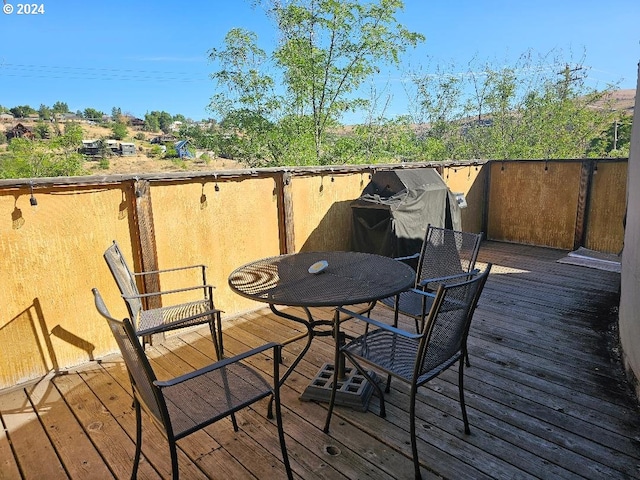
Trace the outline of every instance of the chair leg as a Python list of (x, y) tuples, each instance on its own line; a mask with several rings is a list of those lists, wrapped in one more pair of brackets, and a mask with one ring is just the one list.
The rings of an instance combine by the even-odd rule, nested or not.
[(459, 367), (459, 394), (462, 413), (464, 425), (464, 430), (465, 434), (470, 434), (470, 430), (468, 420), (466, 409), (464, 394), (464, 358), (461, 357)]
[(216, 312), (213, 317), (209, 323), (209, 326), (213, 343), (215, 348), (217, 359), (220, 360), (224, 357), (223, 342), (221, 322), (221, 316), (220, 312)]
[(140, 403), (134, 397), (134, 405), (136, 420), (136, 446), (133, 466), (131, 478), (133, 480), (137, 479), (137, 472), (140, 458), (141, 454), (142, 434), (142, 420)]
[(414, 464), (414, 475), (416, 480), (421, 480), (420, 466), (418, 457), (417, 444), (416, 432), (415, 413), (415, 408), (417, 388), (414, 383), (411, 388), (410, 397), (410, 410), (409, 414), (410, 418), (410, 433), (412, 456)]
[[(364, 376), (367, 381), (373, 386), (377, 393), (380, 400), (380, 414), (379, 414), (381, 418), (386, 418), (386, 409), (384, 397), (384, 393), (375, 380), (363, 369), (357, 366), (359, 373)], [(390, 389), (391, 377), (390, 374), (387, 379), (387, 388)], [(389, 390), (386, 390), (388, 394)]]
[(274, 395), (271, 395), (270, 399), (268, 403), (267, 416), (268, 419), (273, 419), (273, 411)]
[(387, 379), (385, 389), (384, 391), (386, 395), (387, 394), (390, 393), (391, 381), (391, 375), (387, 375)]
[(178, 460), (175, 439), (169, 439), (169, 444), (170, 454), (172, 466), (172, 476), (173, 480), (178, 480), (179, 478)]
[(282, 456), (288, 479), (292, 480), (293, 476), (286, 447), (285, 436), (283, 426), (281, 406), (280, 396), (279, 375), (279, 363), (274, 361), (274, 390), (272, 398), (275, 402), (276, 420)]
[(233, 413), (230, 415), (234, 432), (238, 432), (239, 430), (238, 424), (235, 415), (235, 413)]

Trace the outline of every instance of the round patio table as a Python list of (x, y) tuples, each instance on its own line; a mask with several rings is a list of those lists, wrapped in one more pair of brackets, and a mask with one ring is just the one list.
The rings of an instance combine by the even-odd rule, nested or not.
[[(238, 268), (231, 273), (228, 280), (230, 288), (241, 296), (267, 304), (276, 315), (296, 322), (305, 326), (306, 331), (283, 342), (287, 344), (305, 338), (307, 343), (281, 378), (283, 383), (307, 352), (314, 337), (332, 335), (339, 331), (340, 318), (336, 314), (332, 320), (313, 318), (310, 307), (336, 307), (350, 305), (366, 304), (362, 311), (367, 312), (372, 309), (376, 301), (399, 293), (413, 287), (415, 280), (415, 271), (402, 262), (383, 256), (358, 252), (333, 251), (329, 252), (304, 252), (270, 257), (251, 262)], [(305, 313), (304, 317), (289, 313), (278, 307), (301, 307)], [(321, 371), (317, 380), (323, 384), (333, 370), (333, 366), (327, 364), (322, 370), (329, 369), (330, 373)], [(311, 273), (314, 265), (322, 261), (326, 262), (326, 267), (318, 273)], [(346, 383), (344, 389), (352, 388)]]

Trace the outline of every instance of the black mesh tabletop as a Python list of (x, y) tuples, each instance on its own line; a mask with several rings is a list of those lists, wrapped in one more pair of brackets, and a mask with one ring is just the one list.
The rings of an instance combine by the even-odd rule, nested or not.
[[(267, 258), (250, 263), (236, 269), (229, 275), (229, 286), (238, 294), (255, 300), (277, 305), (309, 307), (338, 306), (364, 303), (394, 295), (413, 286), (415, 279), (415, 272), (405, 264), (388, 257), (358, 252), (305, 252)], [(315, 263), (322, 260), (329, 262), (327, 268), (320, 273), (309, 273), (309, 268)]]

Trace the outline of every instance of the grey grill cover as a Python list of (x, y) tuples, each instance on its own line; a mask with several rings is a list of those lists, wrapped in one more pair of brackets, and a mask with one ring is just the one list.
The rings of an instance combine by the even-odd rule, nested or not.
[(449, 190), (441, 176), (433, 168), (376, 172), (358, 199), (352, 202), (352, 225), (351, 250), (394, 257), (411, 255), (420, 251), (428, 224), (461, 230), (461, 219), (460, 210), (454, 195)]

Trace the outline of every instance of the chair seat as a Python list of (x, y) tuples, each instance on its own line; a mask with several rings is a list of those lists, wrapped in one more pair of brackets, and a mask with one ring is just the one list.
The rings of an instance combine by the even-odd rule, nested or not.
[(162, 391), (167, 403), (167, 408), (176, 439), (182, 437), (206, 425), (214, 422), (272, 393), (272, 388), (255, 370), (241, 363), (235, 363), (193, 378), (172, 386), (164, 387)]
[[(415, 362), (420, 344), (420, 339), (411, 339), (386, 330), (374, 330), (346, 344), (342, 350), (356, 357), (366, 361), (410, 383), (413, 379)], [(419, 385), (433, 378), (457, 361), (460, 357), (460, 351), (456, 350), (449, 354), (436, 344), (428, 346), (425, 360), (422, 364), (422, 368), (416, 383)]]
[(203, 324), (212, 320), (212, 315), (220, 311), (215, 309), (211, 310), (211, 304), (208, 299), (204, 299), (177, 305), (164, 307), (154, 309), (140, 311), (136, 332), (140, 336), (154, 333), (161, 326), (163, 331)]

